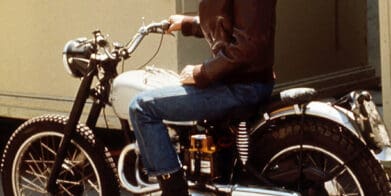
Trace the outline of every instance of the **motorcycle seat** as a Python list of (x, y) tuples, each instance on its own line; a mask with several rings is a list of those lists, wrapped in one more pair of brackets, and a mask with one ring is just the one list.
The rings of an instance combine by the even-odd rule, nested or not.
[(285, 90), (280, 92), (280, 97), (282, 102), (289, 104), (302, 103), (308, 102), (314, 99), (314, 98), (316, 94), (316, 90), (312, 88), (293, 88), (291, 89)]
[(234, 122), (247, 121), (251, 121), (256, 118), (261, 114), (267, 112), (271, 112), (279, 108), (295, 104), (302, 104), (307, 103), (316, 98), (316, 90), (312, 88), (292, 88), (290, 89), (284, 90), (279, 93), (273, 95), (268, 103), (260, 106), (260, 108), (255, 107), (249, 108), (237, 108), (230, 113), (229, 115), (233, 123)]
[(317, 91), (312, 88), (308, 88), (302, 87), (300, 88), (293, 88), (281, 91), (280, 93), (273, 96), (272, 97), (270, 102), (265, 106), (261, 108), (261, 112), (270, 112), (276, 109), (287, 106), (295, 104), (300, 104), (307, 103), (315, 99), (317, 95)]

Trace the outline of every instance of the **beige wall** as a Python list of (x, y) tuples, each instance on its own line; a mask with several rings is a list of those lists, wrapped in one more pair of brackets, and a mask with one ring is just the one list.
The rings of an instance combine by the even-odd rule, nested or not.
[[(35, 1), (22, 1), (0, 0), (0, 22), (1, 26), (0, 47), (0, 116), (23, 118), (28, 118), (46, 113), (68, 113), (80, 81), (69, 76), (63, 68), (62, 59), (62, 50), (64, 45), (68, 40), (80, 37), (91, 37), (91, 32), (96, 29), (101, 29), (104, 34), (109, 34), (111, 41), (127, 42), (138, 29), (143, 22), (143, 16), (146, 24), (155, 21), (160, 21), (176, 11), (176, 0), (118, 0), (114, 1), (92, 0), (63, 0), (51, 1), (47, 0)], [(146, 38), (136, 53), (125, 64), (125, 70), (144, 64), (153, 54), (159, 43), (160, 36), (152, 35)], [(176, 69), (177, 61), (176, 38), (165, 36), (163, 45), (158, 56), (149, 64)]]
[[(14, 92), (30, 94), (41, 96), (61, 96), (68, 97), (73, 96), (75, 89), (80, 82), (69, 77), (63, 69), (61, 53), (64, 45), (68, 40), (80, 37), (90, 37), (92, 31), (98, 28), (104, 33), (110, 35), (110, 40), (124, 42), (128, 41), (142, 23), (142, 17), (145, 17), (145, 23), (162, 20), (175, 12), (175, 0), (118, 0), (114, 1), (92, 0), (67, 0), (51, 1), (47, 0), (35, 1), (23, 1), (1, 0), (0, 5), (0, 22), (1, 26), (0, 47), (0, 92)], [(148, 36), (132, 59), (127, 61), (125, 67), (130, 68), (144, 63), (152, 56), (154, 50), (158, 47), (159, 36)], [(173, 68), (177, 65), (176, 50), (176, 39), (166, 36), (160, 53), (153, 63)]]
[(382, 87), (383, 107), (384, 118), (386, 125), (389, 129), (390, 134), (391, 122), (391, 28), (391, 4), (389, 0), (379, 0), (380, 34), (381, 56)]
[[(111, 40), (125, 42), (134, 34), (142, 23), (141, 17), (145, 17), (145, 23), (163, 20), (173, 13), (196, 14), (198, 0), (119, 0), (115, 1), (89, 0), (26, 1), (22, 3), (18, 1), (2, 0), (0, 4), (0, 22), (1, 26), (0, 47), (0, 116), (25, 118), (49, 112), (64, 113), (68, 112), (79, 81), (67, 75), (63, 68), (61, 53), (64, 44), (70, 39), (79, 37), (90, 36), (92, 31), (99, 27), (104, 34), (110, 34)], [(366, 37), (366, 0), (279, 0), (277, 13), (276, 56), (276, 68), (278, 76), (278, 83), (281, 88), (300, 85), (311, 86), (319, 88), (327, 88), (331, 85), (350, 84), (358, 84), (355, 75), (365, 72), (365, 78), (369, 78), (368, 67)], [(151, 64), (176, 70), (181, 69), (184, 65), (200, 63), (210, 56), (207, 44), (202, 39), (188, 38), (178, 35), (176, 37), (166, 36), (159, 54)], [(142, 44), (140, 48), (125, 65), (126, 70), (139, 65), (147, 61), (157, 47), (160, 36), (155, 35), (147, 38)]]

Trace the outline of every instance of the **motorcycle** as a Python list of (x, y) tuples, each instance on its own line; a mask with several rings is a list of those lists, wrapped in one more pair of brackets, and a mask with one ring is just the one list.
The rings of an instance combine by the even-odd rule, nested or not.
[[(355, 91), (337, 99), (321, 99), (313, 88), (293, 88), (281, 92), (271, 98), (270, 103), (247, 113), (239, 118), (229, 118), (216, 122), (206, 119), (202, 121), (176, 122), (164, 121), (183, 166), (191, 192), (196, 194), (223, 195), (262, 195), (285, 196), (310, 195), (390, 195), (389, 178), (374, 153), (389, 152), (390, 142), (386, 130), (369, 93), (365, 91)], [(5, 195), (119, 195), (125, 191), (133, 195), (156, 194), (160, 189), (155, 177), (147, 177), (141, 161), (141, 156), (129, 122), (128, 105), (130, 101), (138, 92), (167, 85), (180, 85), (178, 75), (172, 71), (151, 67), (133, 70), (118, 74), (117, 68), (120, 63), (129, 58), (146, 35), (153, 33), (164, 35), (169, 25), (167, 20), (141, 27), (128, 44), (112, 43), (98, 30), (94, 31), (92, 39), (77, 39), (69, 41), (65, 46), (63, 55), (64, 65), (71, 75), (82, 80), (69, 117), (50, 114), (32, 118), (21, 125), (11, 136), (4, 151), (1, 167), (3, 188)], [(121, 123), (122, 133), (127, 140), (118, 157), (113, 157), (110, 150), (95, 131), (97, 122), (101, 112), (107, 106), (111, 106)], [(92, 103), (85, 125), (79, 122), (86, 102), (91, 98)]]

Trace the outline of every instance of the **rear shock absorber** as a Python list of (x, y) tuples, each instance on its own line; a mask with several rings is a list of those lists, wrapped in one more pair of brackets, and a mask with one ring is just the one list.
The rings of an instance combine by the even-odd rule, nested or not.
[(240, 160), (244, 166), (245, 165), (246, 165), (249, 155), (249, 135), (246, 122), (240, 122), (237, 129), (236, 134), (236, 144), (237, 150)]

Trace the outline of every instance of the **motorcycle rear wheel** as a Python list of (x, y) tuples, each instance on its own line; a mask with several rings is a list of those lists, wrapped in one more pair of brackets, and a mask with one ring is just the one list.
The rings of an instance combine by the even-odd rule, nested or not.
[(275, 184), (282, 187), (299, 192), (304, 195), (390, 195), (390, 185), (387, 175), (380, 164), (374, 157), (366, 146), (362, 142), (341, 126), (327, 120), (318, 118), (306, 117), (304, 118), (289, 118), (276, 120), (267, 132), (258, 132), (262, 135), (254, 135), (252, 143), (254, 147), (252, 150), (252, 156), (250, 163), (265, 177)]
[[(68, 119), (63, 116), (47, 115), (32, 119), (23, 124), (16, 130), (7, 143), (3, 156), (2, 165), (2, 180), (4, 193), (6, 196), (17, 195), (50, 195), (46, 189), (47, 182), (56, 158), (56, 153), (64, 135), (63, 130)], [(113, 162), (107, 151), (94, 136), (89, 128), (82, 125), (77, 125), (77, 133), (72, 140), (57, 180), (58, 190), (57, 195), (119, 195), (119, 188), (117, 179), (113, 172)]]

